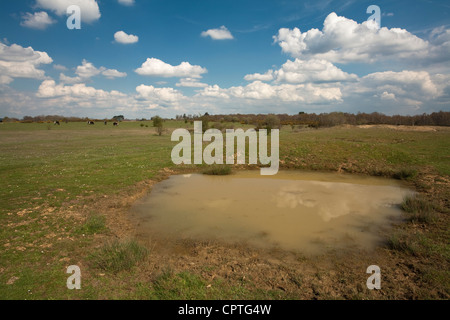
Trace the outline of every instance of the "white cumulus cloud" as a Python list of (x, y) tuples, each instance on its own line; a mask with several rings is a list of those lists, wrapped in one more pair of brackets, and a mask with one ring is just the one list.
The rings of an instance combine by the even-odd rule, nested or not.
[(357, 75), (347, 73), (338, 68), (330, 62), (322, 59), (314, 59), (306, 60), (296, 59), (293, 61), (289, 60), (278, 70), (270, 70), (263, 74), (258, 73), (246, 75), (244, 79), (248, 81), (253, 81), (257, 80), (262, 81), (269, 81), (274, 80), (277, 82), (293, 83), (324, 82), (336, 82), (357, 80)]
[(283, 28), (279, 30), (278, 35), (274, 36), (274, 41), (279, 44), (283, 52), (287, 53), (297, 58), (308, 58), (324, 59), (333, 62), (341, 63), (358, 62), (372, 62), (390, 57), (398, 59), (416, 57), (426, 57), (429, 47), (429, 43), (403, 29), (395, 28), (389, 29), (385, 27), (378, 29), (371, 27), (367, 21), (360, 24), (350, 19), (338, 16), (333, 12), (328, 15), (325, 19), (323, 29), (319, 30), (314, 28), (302, 33), (298, 28), (291, 29)]
[(19, 45), (15, 44), (8, 46), (0, 42), (0, 83), (5, 84), (12, 82), (14, 78), (45, 79), (45, 71), (38, 68), (44, 64), (51, 64), (53, 61), (46, 52), (35, 51), (32, 47), (25, 48)]
[(123, 72), (119, 72), (118, 70), (114, 69), (107, 69), (103, 71), (102, 70), (102, 75), (109, 79), (119, 78), (126, 77), (127, 75), (127, 73)]
[(114, 38), (116, 42), (123, 44), (131, 44), (136, 43), (139, 41), (139, 37), (135, 35), (125, 33), (124, 31), (119, 31), (114, 34)]
[(66, 84), (74, 84), (83, 82), (84, 80), (80, 77), (79, 76), (75, 77), (66, 76), (64, 73), (60, 73), (60, 82)]
[(334, 66), (331, 62), (321, 59), (316, 59), (306, 60), (296, 59), (293, 61), (287, 61), (280, 70), (276, 71), (275, 75), (277, 81), (291, 83), (323, 82), (331, 82), (355, 80), (358, 78), (355, 74), (349, 74)]
[(405, 114), (429, 112), (438, 106), (445, 97), (445, 93), (449, 87), (448, 83), (449, 77), (442, 77), (438, 75), (431, 75), (425, 71), (417, 71), (405, 70), (400, 72), (389, 71), (377, 72), (369, 74), (361, 78), (356, 83), (347, 83), (343, 84), (342, 89), (344, 93), (344, 100), (347, 105), (351, 107), (353, 112), (357, 111), (364, 110), (364, 106), (369, 106), (373, 110), (388, 114)]
[(201, 78), (201, 74), (207, 73), (207, 69), (196, 65), (192, 65), (188, 62), (183, 62), (179, 65), (173, 66), (155, 58), (148, 58), (142, 65), (142, 66), (134, 71), (140, 75), (147, 76), (171, 77), (190, 78)]
[(128, 75), (124, 72), (121, 72), (115, 69), (108, 69), (104, 67), (97, 68), (93, 63), (87, 61), (87, 60), (83, 59), (82, 64), (78, 66), (75, 71), (76, 77), (69, 77), (64, 74), (60, 74), (60, 81), (67, 84), (71, 84), (83, 82), (87, 81), (93, 77), (100, 75), (102, 75), (107, 78), (110, 79), (125, 77)]
[(82, 64), (83, 65), (77, 66), (75, 73), (82, 79), (86, 79), (99, 75), (102, 71), (102, 70), (95, 67), (92, 63), (87, 61), (88, 60), (83, 59)]
[(264, 81), (270, 81), (274, 79), (274, 71), (272, 70), (270, 70), (263, 74), (258, 73), (250, 74), (247, 75), (243, 78), (247, 81), (257, 81), (255, 80)]
[(36, 5), (37, 7), (52, 11), (59, 16), (65, 16), (67, 13), (67, 8), (72, 5), (76, 5), (80, 7), (81, 11), (81, 20), (84, 22), (91, 23), (100, 19), (101, 15), (99, 7), (97, 1), (93, 0), (36, 0)]
[(364, 86), (368, 88), (378, 88), (379, 90), (390, 89), (389, 91), (397, 95), (412, 96), (425, 96), (430, 98), (435, 97), (440, 93), (437, 87), (432, 80), (428, 72), (424, 71), (414, 71), (404, 70), (406, 71), (397, 72), (389, 71), (373, 73), (363, 77), (361, 81)]
[(278, 85), (270, 84), (259, 81), (255, 81), (245, 86), (237, 86), (223, 89), (216, 85), (207, 87), (197, 93), (197, 96), (219, 98), (234, 98), (246, 100), (264, 100), (269, 103), (274, 101), (291, 102), (302, 102), (307, 104), (340, 102), (342, 99), (342, 94), (340, 88), (336, 86), (305, 84), (282, 84)]
[(150, 85), (151, 86), (144, 85), (142, 84), (135, 89), (138, 93), (138, 98), (144, 100), (156, 102), (160, 101), (165, 102), (177, 102), (184, 98), (183, 94), (177, 90), (169, 87), (167, 88), (156, 88)]
[(20, 24), (22, 26), (34, 29), (44, 30), (49, 26), (57, 22), (49, 16), (46, 11), (40, 11), (42, 12), (28, 13), (24, 14), (23, 19), (23, 20)]
[(221, 26), (220, 28), (214, 29), (210, 29), (206, 31), (203, 31), (201, 34), (202, 37), (210, 37), (214, 40), (225, 40), (234, 39), (233, 35), (231, 33), (225, 26)]
[(396, 99), (395, 94), (387, 92), (388, 91), (385, 91), (381, 94), (380, 99), (385, 100), (394, 100)]
[(87, 86), (84, 84), (76, 84), (72, 86), (66, 86), (62, 84), (56, 85), (55, 80), (44, 80), (40, 86), (36, 95), (40, 98), (51, 98), (58, 97), (67, 96), (75, 98), (92, 98), (103, 99), (125, 97), (126, 95), (120, 92), (114, 90), (109, 92), (91, 87)]
[(183, 78), (175, 85), (178, 87), (189, 87), (198, 88), (207, 87), (208, 85), (204, 83), (199, 82), (198, 79), (190, 78)]
[(119, 3), (126, 6), (131, 6), (135, 4), (135, 0), (118, 0)]
[(55, 70), (64, 71), (68, 70), (67, 69), (65, 66), (57, 64), (54, 64), (53, 67)]

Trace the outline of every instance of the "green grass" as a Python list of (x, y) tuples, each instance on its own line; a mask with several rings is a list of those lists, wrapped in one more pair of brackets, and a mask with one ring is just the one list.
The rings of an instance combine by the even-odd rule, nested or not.
[(391, 177), (396, 173), (407, 172), (407, 176), (414, 175), (414, 170), (418, 171), (425, 166), (429, 166), (435, 169), (439, 174), (450, 175), (450, 161), (448, 161), (449, 154), (443, 150), (450, 150), (449, 131), (424, 132), (406, 131), (397, 131), (389, 129), (372, 128), (368, 129), (352, 128), (330, 128), (318, 130), (308, 130), (291, 133), (289, 129), (283, 129), (280, 134), (280, 159), (285, 161), (293, 168), (320, 170), (336, 170), (344, 163), (344, 170), (348, 172), (365, 173), (377, 172), (381, 175)]
[(416, 194), (414, 195), (405, 197), (401, 205), (402, 210), (406, 211), (408, 220), (417, 223), (425, 223), (429, 224), (435, 222), (437, 218), (437, 214), (435, 211), (435, 205), (422, 197)]
[(78, 234), (91, 235), (104, 232), (108, 230), (106, 226), (106, 219), (104, 216), (97, 214), (91, 214), (87, 219), (85, 223), (76, 229), (75, 232)]
[(411, 239), (411, 238), (404, 230), (400, 230), (395, 232), (389, 237), (389, 238), (387, 242), (387, 246), (389, 249), (398, 251), (405, 252), (415, 255), (419, 252), (418, 251), (417, 243)]
[(119, 272), (125, 270), (129, 270), (146, 257), (148, 253), (148, 250), (135, 241), (131, 240), (121, 241), (116, 240), (116, 241), (107, 244), (92, 254), (89, 258), (93, 266), (104, 271), (113, 272)]
[[(170, 132), (158, 137), (150, 121), (122, 122), (119, 127), (98, 123), (94, 126), (88, 126), (84, 123), (70, 123), (48, 128), (48, 124), (28, 124), (6, 123), (0, 125), (0, 247), (0, 299), (83, 299), (136, 297), (157, 299), (178, 298), (288, 298), (277, 291), (265, 290), (252, 286), (251, 281), (241, 285), (217, 280), (211, 284), (195, 272), (162, 274), (155, 282), (138, 286), (132, 280), (140, 271), (133, 267), (146, 260), (144, 249), (135, 242), (115, 242), (101, 247), (103, 239), (109, 235), (104, 214), (92, 213), (79, 221), (56, 213), (73, 202), (75, 210), (88, 206), (101, 197), (114, 197), (141, 181), (153, 178), (164, 168), (175, 169), (170, 157), (172, 148), (177, 143), (170, 140)], [(420, 132), (395, 131), (388, 129), (331, 128), (327, 129), (294, 131), (289, 127), (283, 127), (280, 133), (280, 158), (283, 167), (305, 170), (341, 171), (391, 177), (396, 175), (410, 185), (420, 186), (445, 207), (450, 192), (444, 183), (450, 176), (450, 131)], [(433, 214), (437, 209), (429, 210), (430, 205), (413, 199), (404, 202), (406, 214), (415, 222), (423, 223), (434, 232), (413, 235), (408, 231), (393, 234), (387, 247), (402, 254), (422, 257), (430, 264), (426, 270), (426, 280), (439, 287), (439, 280), (449, 276), (439, 270), (449, 262), (448, 227), (435, 222), (435, 217), (445, 218), (444, 213)], [(70, 264), (87, 263), (81, 271), (91, 276), (82, 283), (82, 292), (69, 292), (65, 286), (65, 268)], [(192, 124), (182, 121), (166, 121), (163, 128), (192, 128)], [(111, 274), (112, 279), (120, 279), (121, 289), (115, 289), (117, 282), (99, 277), (99, 273)], [(436, 181), (420, 180), (426, 174), (437, 175)], [(12, 284), (5, 284), (14, 277), (20, 278)], [(248, 128), (234, 123), (236, 128)], [(92, 253), (92, 247), (100, 248)]]
[(189, 272), (185, 272), (175, 273), (171, 271), (166, 271), (155, 279), (152, 285), (142, 285), (138, 293), (141, 298), (156, 300), (221, 300), (225, 299), (240, 300), (246, 300), (250, 299), (259, 300), (282, 299), (292, 299), (295, 298), (283, 292), (272, 290), (263, 290), (255, 289), (250, 282), (242, 281), (237, 285), (231, 286), (223, 279), (216, 279), (212, 281), (205, 281), (202, 277)]

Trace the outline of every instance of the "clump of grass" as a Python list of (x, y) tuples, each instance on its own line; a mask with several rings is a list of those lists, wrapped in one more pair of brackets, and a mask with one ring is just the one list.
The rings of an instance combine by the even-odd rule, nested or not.
[(231, 166), (225, 165), (211, 165), (213, 166), (209, 166), (202, 171), (203, 174), (210, 175), (228, 175), (232, 173), (232, 171)]
[(100, 233), (107, 230), (106, 224), (106, 220), (104, 216), (96, 214), (94, 214), (89, 216), (84, 224), (77, 229), (76, 228), (76, 233), (81, 234), (91, 235), (92, 234)]
[(407, 247), (406, 242), (404, 239), (404, 234), (400, 232), (395, 232), (397, 233), (392, 234), (387, 241), (387, 247), (392, 250), (405, 251)]
[(206, 299), (208, 294), (207, 284), (198, 276), (188, 272), (183, 272), (175, 275), (172, 271), (167, 271), (157, 278), (153, 286), (154, 292), (154, 298), (166, 300), (181, 299), (193, 300), (194, 299)]
[(387, 247), (392, 250), (409, 253), (415, 255), (417, 255), (419, 250), (417, 243), (415, 243), (405, 231), (401, 230), (399, 230), (391, 235), (387, 241)]
[(407, 213), (408, 219), (409, 221), (417, 223), (425, 223), (429, 224), (435, 222), (437, 217), (436, 215), (435, 208), (434, 204), (430, 202), (422, 197), (418, 195), (413, 195), (411, 196), (406, 196), (403, 201), (401, 205), (401, 209)]
[(118, 240), (107, 244), (89, 257), (94, 266), (105, 271), (117, 272), (130, 269), (147, 256), (148, 250), (135, 241), (133, 240), (119, 241)]
[(393, 177), (396, 179), (403, 180), (408, 180), (412, 179), (417, 176), (417, 170), (409, 168), (403, 168), (398, 171), (393, 173)]

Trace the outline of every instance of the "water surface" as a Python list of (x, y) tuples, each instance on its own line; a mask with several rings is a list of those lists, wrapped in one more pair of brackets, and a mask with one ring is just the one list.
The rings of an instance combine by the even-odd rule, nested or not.
[(209, 176), (197, 174), (177, 175), (155, 185), (150, 195), (135, 205), (133, 209), (141, 220), (141, 227), (154, 236), (173, 238), (213, 239), (222, 241), (245, 243), (250, 245), (300, 251), (306, 253), (320, 253), (327, 249), (350, 248), (373, 249), (383, 238), (383, 234), (395, 221), (399, 221), (401, 213), (398, 206), (411, 191), (401, 186), (397, 181), (370, 177), (325, 173), (289, 171), (281, 171), (275, 176), (260, 176), (258, 171), (244, 171), (228, 176)]

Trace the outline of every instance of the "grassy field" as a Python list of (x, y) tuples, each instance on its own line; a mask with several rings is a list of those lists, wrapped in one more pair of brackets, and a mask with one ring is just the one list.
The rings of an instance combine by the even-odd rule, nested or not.
[[(449, 230), (448, 219), (450, 192), (450, 128), (397, 130), (380, 126), (369, 128), (345, 127), (311, 130), (283, 127), (280, 134), (280, 162), (282, 168), (291, 169), (332, 171), (379, 176), (401, 179), (420, 194), (420, 198), (405, 201), (405, 221), (386, 237), (386, 243), (369, 255), (353, 252), (336, 252), (330, 255), (312, 258), (303, 256), (299, 253), (261, 250), (212, 242), (198, 242), (186, 239), (169, 250), (157, 239), (141, 241), (127, 215), (130, 204), (149, 190), (154, 183), (177, 171), (201, 170), (205, 168), (175, 167), (169, 158), (175, 143), (170, 141), (170, 129), (192, 126), (183, 122), (165, 122), (167, 131), (159, 137), (150, 122), (122, 122), (118, 128), (97, 123), (94, 127), (82, 123), (70, 123), (62, 125), (5, 123), (0, 126), (0, 299), (448, 299), (450, 295), (449, 261)], [(365, 270), (374, 260), (382, 269), (383, 289), (371, 291), (365, 288)], [(68, 290), (66, 269), (69, 265), (79, 265), (82, 273), (82, 290)]]

